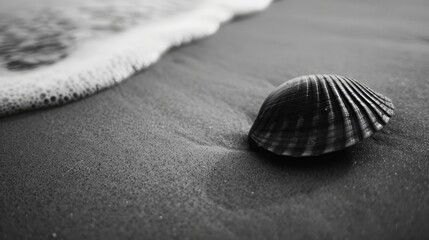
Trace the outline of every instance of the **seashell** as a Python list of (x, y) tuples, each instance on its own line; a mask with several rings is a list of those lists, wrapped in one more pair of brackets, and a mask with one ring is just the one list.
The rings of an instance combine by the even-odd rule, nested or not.
[(333, 75), (311, 75), (295, 78), (284, 83), (275, 89), (264, 102), (254, 123), (249, 132), (248, 138), (251, 145), (255, 145), (279, 155), (299, 157), (304, 156), (314, 156), (340, 150), (350, 146), (370, 136), (383, 127), (387, 123), (394, 113), (394, 107), (390, 99), (372, 90), (368, 87), (351, 78)]

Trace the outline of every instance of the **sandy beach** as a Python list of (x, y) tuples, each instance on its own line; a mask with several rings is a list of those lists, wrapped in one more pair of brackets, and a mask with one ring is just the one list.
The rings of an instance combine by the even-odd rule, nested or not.
[[(391, 1), (286, 0), (276, 2), (267, 10), (256, 15), (239, 19), (222, 27), (214, 36), (174, 49), (163, 56), (159, 62), (122, 83), (88, 98), (60, 107), (22, 113), (0, 119), (0, 235), (2, 239), (407, 239), (426, 239), (429, 235), (429, 110), (429, 2), (421, 0)], [(247, 134), (265, 97), (280, 84), (291, 78), (316, 73), (337, 74), (352, 77), (392, 99), (396, 109), (393, 118), (380, 132), (360, 143), (343, 151), (311, 158), (288, 158), (250, 150), (247, 141)]]

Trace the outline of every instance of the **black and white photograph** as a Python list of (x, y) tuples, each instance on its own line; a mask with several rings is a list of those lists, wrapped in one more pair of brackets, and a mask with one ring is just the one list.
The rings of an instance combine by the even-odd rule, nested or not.
[(429, 240), (429, 0), (0, 0), (0, 240), (26, 239), (107, 240), (113, 239), (184, 240), (310, 240), (316, 239), (381, 240)]

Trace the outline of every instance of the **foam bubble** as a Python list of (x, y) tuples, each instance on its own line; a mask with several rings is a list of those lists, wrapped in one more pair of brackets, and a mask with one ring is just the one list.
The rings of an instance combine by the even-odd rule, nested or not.
[[(188, 7), (173, 15), (169, 14), (146, 21), (142, 24), (132, 25), (127, 30), (92, 36), (85, 41), (77, 42), (73, 52), (68, 52), (68, 56), (53, 64), (28, 71), (13, 72), (9, 71), (0, 71), (0, 117), (21, 111), (64, 104), (88, 96), (122, 81), (137, 71), (145, 68), (157, 61), (169, 48), (183, 44), (193, 40), (205, 37), (215, 33), (221, 24), (238, 15), (247, 14), (262, 10), (270, 4), (271, 0), (208, 0), (193, 2), (192, 8)], [(152, 0), (162, 10), (162, 4), (157, 0)], [(171, 9), (171, 4), (167, 7)]]

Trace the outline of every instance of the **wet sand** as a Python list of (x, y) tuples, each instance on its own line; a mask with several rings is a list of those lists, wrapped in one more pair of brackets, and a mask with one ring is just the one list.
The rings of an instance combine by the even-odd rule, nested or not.
[[(277, 1), (266, 12), (239, 20), (225, 26), (214, 36), (171, 51), (152, 67), (135, 75), (123, 83), (86, 99), (61, 107), (25, 113), (0, 119), (0, 232), (3, 239), (32, 238), (85, 239), (89, 238), (110, 239), (138, 238), (149, 239), (316, 239), (320, 238), (357, 239), (426, 239), (429, 235), (429, 112), (427, 107), (429, 88), (429, 50), (428, 3), (424, 1), (383, 1), (373, 2), (329, 0), (325, 1)], [(247, 143), (247, 133), (265, 97), (279, 84), (294, 77), (314, 73), (330, 73), (353, 77), (393, 100), (396, 108), (395, 115), (386, 127), (372, 137), (346, 150), (313, 158), (298, 159), (282, 157), (250, 150)]]

